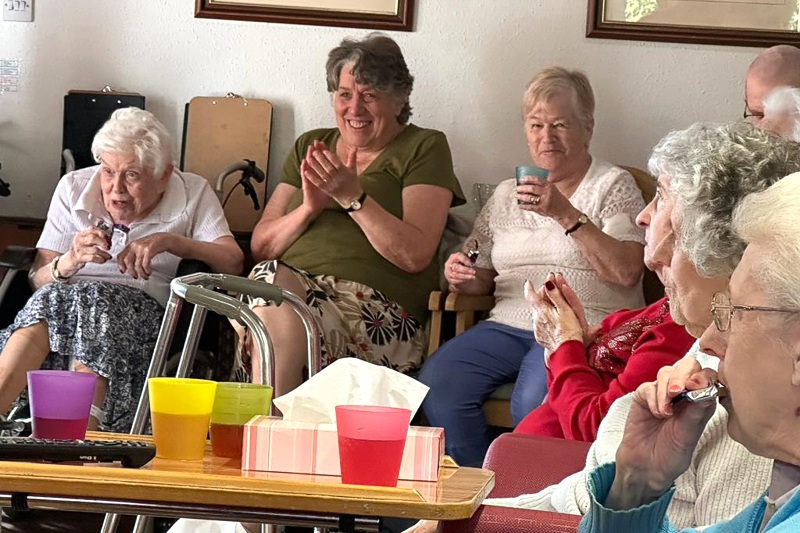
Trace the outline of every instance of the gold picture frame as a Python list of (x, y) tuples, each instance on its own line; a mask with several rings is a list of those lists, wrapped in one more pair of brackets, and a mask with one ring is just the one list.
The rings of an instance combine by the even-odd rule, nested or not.
[(413, 31), (413, 16), (414, 0), (196, 0), (195, 17), (266, 22), (362, 28), (396, 31)]
[(800, 45), (799, 21), (800, 17), (800, 1), (796, 0), (589, 0), (588, 5), (586, 37), (601, 38), (760, 47), (767, 47), (779, 44)]

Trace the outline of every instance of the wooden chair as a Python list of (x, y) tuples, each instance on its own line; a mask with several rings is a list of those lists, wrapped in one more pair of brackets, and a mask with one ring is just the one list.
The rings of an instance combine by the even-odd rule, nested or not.
[[(494, 305), (494, 296), (474, 296), (438, 291), (433, 291), (429, 298), (429, 309), (431, 316), (428, 355), (432, 354), (448, 340), (464, 332), (487, 315)], [(483, 410), (489, 425), (504, 428), (514, 428), (510, 410), (510, 399), (514, 384), (507, 384), (497, 389), (483, 405)], [(622, 166), (633, 176), (645, 202), (649, 203), (655, 195), (656, 183), (650, 174), (638, 168)], [(646, 270), (643, 281), (643, 291), (647, 304), (653, 303), (664, 296), (663, 286), (653, 272)]]

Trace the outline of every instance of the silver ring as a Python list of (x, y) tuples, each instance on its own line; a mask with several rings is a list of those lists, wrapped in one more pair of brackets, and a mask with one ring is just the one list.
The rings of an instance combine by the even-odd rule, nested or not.
[(534, 205), (538, 205), (540, 203), (541, 199), (542, 198), (538, 195), (532, 195), (531, 203)]

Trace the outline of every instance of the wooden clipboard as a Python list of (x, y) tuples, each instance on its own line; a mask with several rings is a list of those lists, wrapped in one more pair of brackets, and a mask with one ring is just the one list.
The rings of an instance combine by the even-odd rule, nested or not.
[[(253, 160), (267, 175), (268, 168), (272, 118), (272, 105), (268, 100), (245, 98), (230, 94), (226, 97), (194, 97), (186, 107), (181, 164), (182, 170), (204, 176), (214, 189), (220, 173), (228, 166), (244, 159)], [(242, 174), (238, 172), (229, 176), (224, 183), (221, 201), (230, 195), (224, 209), (232, 232), (250, 233), (259, 219), (265, 205), (268, 179), (261, 183), (251, 180), (258, 194), (259, 209), (255, 210), (251, 199), (237, 183)]]

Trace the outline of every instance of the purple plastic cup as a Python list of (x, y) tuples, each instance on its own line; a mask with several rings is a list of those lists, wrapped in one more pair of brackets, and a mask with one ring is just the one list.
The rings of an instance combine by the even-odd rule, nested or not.
[(97, 376), (91, 373), (50, 370), (37, 370), (27, 372), (28, 390), (34, 437), (48, 439), (85, 439), (86, 431), (96, 384)]

